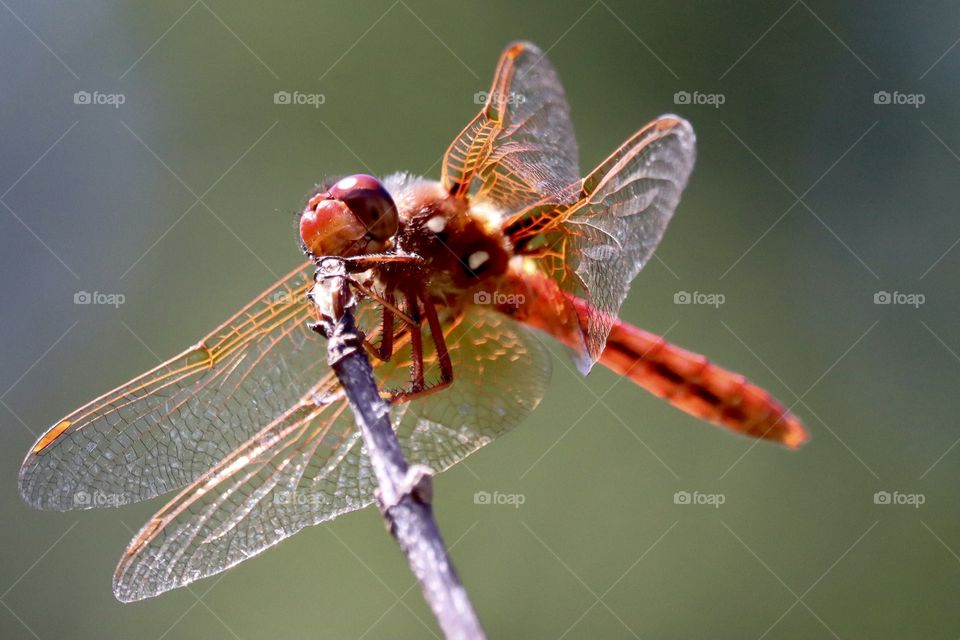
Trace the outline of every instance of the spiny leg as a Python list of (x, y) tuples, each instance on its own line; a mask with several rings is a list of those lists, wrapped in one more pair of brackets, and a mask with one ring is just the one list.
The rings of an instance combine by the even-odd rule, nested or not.
[(388, 361), (391, 357), (393, 353), (394, 339), (394, 295), (391, 287), (384, 292), (384, 297), (387, 303), (382, 307), (383, 311), (382, 320), (382, 330), (378, 356), (382, 361)]
[(409, 391), (396, 391), (391, 394), (391, 402), (404, 402), (427, 395), (450, 385), (453, 380), (453, 368), (448, 349), (443, 334), (443, 329), (434, 303), (422, 289), (418, 292), (411, 288), (407, 293), (407, 300), (417, 311), (416, 319), (420, 319), (418, 300), (422, 300), (424, 307), (423, 314), (427, 320), (440, 368), (440, 378), (438, 382), (427, 387), (424, 381), (424, 363), (421, 325), (419, 322), (410, 328), (411, 342), (411, 368), (413, 384)]
[(392, 287), (381, 296), (353, 281), (352, 284), (365, 295), (379, 303), (382, 310), (382, 318), (380, 326), (380, 339), (378, 347), (364, 334), (363, 345), (369, 356), (384, 362), (389, 361), (393, 354), (395, 341), (395, 331), (394, 324), (397, 313), (405, 320), (406, 315), (396, 308)]
[(393, 288), (391, 287), (388, 294), (382, 296), (358, 281), (351, 280), (350, 284), (359, 291), (366, 296), (377, 302), (386, 309), (389, 309), (393, 315), (408, 324), (414, 324), (415, 320), (410, 316), (403, 312), (396, 304), (393, 294)]
[(350, 279), (349, 284), (365, 296), (377, 302), (383, 310), (380, 345), (376, 346), (364, 335), (363, 346), (370, 356), (384, 362), (388, 361), (392, 356), (397, 335), (394, 328), (395, 319), (399, 318), (405, 325), (412, 326), (417, 323), (397, 306), (393, 288), (389, 286), (382, 296), (354, 279)]
[[(376, 347), (364, 338), (364, 347), (370, 355), (382, 361), (387, 361), (392, 357), (395, 337), (394, 328), (394, 319), (398, 318), (409, 326), (419, 325), (419, 319), (415, 319), (397, 307), (393, 292), (393, 286), (389, 286), (382, 296), (356, 279), (351, 279), (350, 284), (362, 294), (380, 304), (383, 310), (383, 320), (380, 346)], [(342, 260), (351, 272), (355, 273), (377, 268), (389, 264), (417, 264), (423, 261), (421, 257), (411, 254), (370, 254), (351, 257)]]
[(410, 326), (411, 344), (411, 374), (412, 384), (411, 393), (418, 393), (424, 389), (424, 370), (421, 322), (417, 294), (410, 286), (404, 293), (409, 307), (408, 314), (414, 321)]
[(453, 380), (453, 369), (451, 360), (435, 305), (428, 295), (423, 296), (424, 309), (433, 342), (437, 353), (440, 369), (440, 378), (439, 382), (431, 387), (431, 391), (448, 386)]
[(367, 254), (358, 256), (354, 256), (342, 259), (343, 263), (348, 266), (350, 273), (356, 273), (387, 264), (401, 265), (406, 264), (422, 264), (424, 259), (419, 256), (414, 254), (385, 254)]
[[(404, 310), (397, 306), (393, 285), (386, 288), (382, 295), (366, 286), (354, 278), (349, 278), (347, 282), (362, 294), (380, 304), (383, 310), (379, 348), (364, 337), (364, 348), (373, 357), (385, 362), (393, 358), (396, 338), (405, 331), (409, 332), (411, 355), (411, 388), (407, 390), (397, 390), (384, 394), (393, 402), (405, 402), (451, 385), (453, 378), (453, 368), (436, 307), (422, 286), (413, 283), (400, 287), (407, 308)], [(349, 271), (357, 273), (389, 264), (400, 264), (417, 265), (423, 262), (422, 258), (413, 254), (369, 254), (343, 259)], [(440, 368), (440, 380), (428, 387), (425, 380), (422, 326), (424, 317), (426, 317)], [(407, 326), (398, 333), (394, 331), (394, 324), (397, 319)], [(424, 306), (422, 314), (420, 308), (420, 300)]]

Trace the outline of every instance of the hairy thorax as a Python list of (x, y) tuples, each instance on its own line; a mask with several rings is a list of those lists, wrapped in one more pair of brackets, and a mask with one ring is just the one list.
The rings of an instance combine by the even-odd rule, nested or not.
[[(395, 250), (400, 253), (415, 254), (423, 259), (423, 276), (428, 283), (428, 292), (437, 303), (450, 307), (459, 306), (465, 296), (471, 296), (480, 288), (491, 289), (506, 272), (512, 253), (510, 245), (500, 228), (501, 212), (452, 198), (440, 183), (398, 174), (387, 178), (384, 182), (393, 195), (400, 217), (400, 227), (395, 239)], [(393, 275), (388, 267), (382, 274), (383, 279), (390, 279)], [(408, 273), (396, 271), (396, 278), (410, 277)], [(404, 282), (394, 282), (395, 286), (403, 287)]]

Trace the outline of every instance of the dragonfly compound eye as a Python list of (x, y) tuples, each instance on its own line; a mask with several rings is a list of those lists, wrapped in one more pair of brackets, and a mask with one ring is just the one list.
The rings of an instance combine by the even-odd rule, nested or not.
[(396, 206), (391, 196), (377, 178), (363, 174), (356, 174), (340, 180), (328, 190), (331, 198), (344, 202), (358, 219), (365, 225), (367, 234), (375, 240), (387, 240), (396, 234), (400, 222)]
[(351, 256), (374, 250), (382, 250), (382, 243), (396, 234), (399, 224), (399, 217), (393, 200), (381, 183), (374, 177), (360, 174), (344, 178), (325, 191), (311, 197), (299, 221), (300, 240), (305, 251), (314, 256)]

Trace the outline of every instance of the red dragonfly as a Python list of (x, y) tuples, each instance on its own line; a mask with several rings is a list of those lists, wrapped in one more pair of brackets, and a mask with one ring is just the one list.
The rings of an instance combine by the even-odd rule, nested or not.
[(121, 602), (143, 599), (227, 569), (304, 528), (369, 505), (374, 499), (375, 481), (349, 406), (326, 362), (323, 339), (312, 327), (320, 314), (311, 297), (316, 264), (323, 255), (342, 258), (360, 302), (356, 314), (381, 387), (392, 402), (392, 419), (409, 461), (443, 471), (517, 425), (540, 403), (550, 379), (551, 357), (539, 334), (544, 332), (569, 347), (583, 374), (597, 361), (690, 414), (747, 435), (798, 448), (808, 437), (801, 423), (768, 394), (748, 381), (617, 318), (632, 279), (649, 260), (669, 222), (695, 162), (695, 136), (688, 121), (665, 114), (642, 128), (584, 178), (579, 178), (578, 153), (564, 92), (552, 66), (536, 46), (521, 41), (505, 48), (483, 107), (447, 149), (439, 182), (401, 173), (382, 179), (357, 174), (317, 188), (299, 217), (300, 241), (310, 260), (280, 280), (193, 347), (60, 419), (33, 446), (20, 469), (19, 484), (24, 501), (40, 509), (66, 510), (127, 504), (180, 490), (138, 533), (122, 556), (114, 576), (114, 593)]

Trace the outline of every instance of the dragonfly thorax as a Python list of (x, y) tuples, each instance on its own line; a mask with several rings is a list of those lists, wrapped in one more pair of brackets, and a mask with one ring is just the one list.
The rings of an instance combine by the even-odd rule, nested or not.
[(494, 216), (476, 208), (467, 200), (451, 196), (439, 182), (404, 176), (390, 176), (385, 183), (392, 186), (400, 217), (400, 225), (395, 241), (397, 251), (418, 255), (423, 261), (423, 275), (428, 282), (427, 287), (439, 299), (466, 293), (477, 285), (502, 276), (506, 271), (512, 251)]

